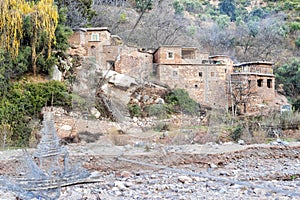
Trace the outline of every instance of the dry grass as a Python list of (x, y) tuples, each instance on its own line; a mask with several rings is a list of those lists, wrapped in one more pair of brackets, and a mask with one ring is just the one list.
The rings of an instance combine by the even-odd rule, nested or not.
[(113, 145), (120, 146), (124, 146), (128, 144), (130, 144), (130, 136), (124, 134), (123, 132), (116, 128), (112, 128), (107, 131), (108, 138), (109, 138)]

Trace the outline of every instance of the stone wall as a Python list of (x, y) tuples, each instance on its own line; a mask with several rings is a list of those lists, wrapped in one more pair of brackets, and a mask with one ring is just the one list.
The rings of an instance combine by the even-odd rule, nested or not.
[(148, 78), (152, 75), (153, 69), (153, 55), (149, 53), (144, 52), (140, 52), (135, 48), (127, 47), (123, 46), (121, 49), (121, 53), (119, 59), (116, 61), (115, 66), (115, 71), (119, 73), (125, 74), (131, 76), (135, 78), (140, 82), (145, 82), (143, 81), (150, 79)]
[(168, 85), (171, 89), (179, 88), (185, 89), (194, 100), (205, 105), (220, 108), (227, 108), (227, 87), (226, 82), (229, 78), (228, 73), (232, 71), (233, 62), (227, 57), (214, 57), (215, 60), (209, 59), (209, 53), (201, 52), (196, 48), (185, 48), (178, 46), (162, 46), (154, 54), (154, 59), (157, 77), (161, 83)]
[(220, 63), (225, 65), (227, 66), (226, 71), (227, 74), (231, 74), (233, 71), (233, 65), (234, 65), (233, 61), (229, 56), (223, 55), (215, 55), (213, 56), (209, 56), (209, 59), (215, 61), (220, 62)]
[(77, 30), (79, 31), (75, 31), (69, 38), (69, 44), (72, 46), (73, 45), (77, 46), (80, 45), (84, 46), (85, 40), (83, 39), (85, 34), (85, 32), (83, 31)]
[(115, 62), (115, 61), (120, 53), (121, 53), (121, 48), (123, 47), (119, 46), (105, 45), (103, 47), (103, 60), (105, 60), (107, 62)]
[[(275, 95), (275, 79), (274, 75), (268, 75), (270, 76), (260, 74), (260, 75), (256, 74), (238, 73), (235, 73), (231, 74), (231, 80), (233, 84), (233, 89), (236, 95), (239, 91), (236, 90), (241, 90), (243, 91), (239, 93), (242, 93), (245, 99), (246, 107), (246, 112), (255, 112), (257, 111), (259, 107), (265, 106), (270, 103), (274, 101)], [(244, 108), (240, 109), (244, 111)], [(234, 86), (235, 82), (236, 86)]]
[(186, 90), (193, 99), (201, 104), (216, 107), (221, 107), (223, 108), (227, 106), (226, 93), (226, 77), (225, 73), (226, 65), (185, 65), (158, 65), (158, 72), (160, 75), (160, 82), (168, 85), (171, 89), (178, 88), (182, 88)]
[(165, 64), (201, 64), (203, 60), (208, 60), (209, 58), (209, 54), (205, 52), (200, 52), (198, 49), (190, 47), (190, 48), (178, 46), (163, 46), (158, 49), (154, 54), (154, 63)]
[(155, 58), (154, 62), (156, 63), (163, 64), (180, 64), (182, 63), (181, 54), (181, 47), (179, 46), (164, 46), (163, 48), (159, 48), (155, 53), (154, 59)]

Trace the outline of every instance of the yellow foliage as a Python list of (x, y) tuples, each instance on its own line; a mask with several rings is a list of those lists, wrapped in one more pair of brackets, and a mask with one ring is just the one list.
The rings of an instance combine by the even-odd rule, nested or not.
[(23, 30), (22, 32), (23, 24), (23, 20), (24, 12), (28, 10), (29, 6), (27, 2), (24, 1), (26, 0), (1, 0), (0, 5), (0, 34), (1, 32), (0, 43), (1, 47), (8, 51), (14, 56), (18, 55), (18, 50), (20, 45), (20, 41), (22, 38)]
[(1, 0), (0, 3), (0, 47), (11, 53), (12, 56), (17, 56), (20, 43), (23, 33), (23, 24), (24, 16), (30, 16), (33, 26), (33, 30), (37, 36), (41, 34), (41, 33), (46, 32), (47, 36), (47, 45), (49, 49), (49, 56), (52, 42), (55, 42), (55, 30), (57, 26), (58, 20), (58, 13), (57, 8), (52, 0), (41, 0), (35, 4), (33, 1), (29, 3), (24, 0)]
[(48, 52), (48, 56), (50, 56), (50, 51), (52, 42), (56, 43), (55, 42), (55, 32), (58, 22), (58, 13), (57, 8), (54, 4), (53, 0), (40, 0), (37, 4), (33, 4), (32, 9), (32, 14), (31, 12), (32, 17), (32, 21), (34, 29), (34, 31), (38, 34), (42, 34), (40, 33), (46, 32), (48, 37), (47, 44), (49, 50)]

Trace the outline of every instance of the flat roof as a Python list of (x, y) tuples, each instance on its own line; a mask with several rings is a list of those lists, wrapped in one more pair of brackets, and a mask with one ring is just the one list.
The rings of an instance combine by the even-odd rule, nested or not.
[(234, 72), (229, 75), (234, 76), (239, 76), (244, 75), (248, 76), (251, 75), (260, 76), (275, 77), (275, 75), (273, 74), (264, 73), (254, 72)]
[(73, 30), (76, 31), (81, 31), (85, 32), (92, 31), (106, 31), (110, 32), (108, 28), (109, 27), (92, 27), (90, 28), (78, 28)]
[(262, 64), (267, 65), (273, 65), (274, 63), (273, 62), (265, 61), (253, 61), (251, 62), (246, 62), (235, 64), (234, 63), (234, 67), (236, 67), (248, 65)]
[(223, 55), (219, 54), (221, 55), (213, 55), (209, 56), (209, 58), (220, 57), (224, 57), (229, 58), (231, 57), (227, 55)]
[(199, 51), (200, 50), (196, 47), (186, 47), (179, 45), (161, 45), (163, 46), (159, 46), (154, 52), (154, 53), (159, 49), (164, 47), (167, 48), (181, 48), (183, 50), (198, 50), (198, 52), (203, 54), (206, 53), (204, 54), (209, 54), (209, 52), (205, 52)]

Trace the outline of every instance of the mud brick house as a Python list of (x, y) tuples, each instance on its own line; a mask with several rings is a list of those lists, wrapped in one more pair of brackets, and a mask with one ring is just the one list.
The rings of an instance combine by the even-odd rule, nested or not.
[(231, 107), (238, 109), (242, 112), (256, 111), (259, 105), (266, 104), (273, 101), (275, 97), (275, 79), (272, 68), (274, 64), (265, 61), (249, 62), (234, 64), (233, 60), (228, 56), (224, 55), (217, 55), (211, 56), (206, 52), (202, 52), (198, 49), (194, 47), (170, 46), (162, 46), (152, 52), (146, 51), (142, 51), (134, 47), (129, 47), (123, 44), (122, 40), (117, 36), (110, 33), (108, 29), (104, 27), (98, 28), (83, 28), (75, 30), (73, 36), (69, 39), (71, 47), (70, 52), (71, 55), (79, 55), (85, 58), (93, 59), (102, 70), (112, 70), (135, 78), (141, 82), (151, 77), (173, 89), (178, 88), (185, 89), (191, 97), (202, 105), (218, 108), (223, 108), (227, 109)]

